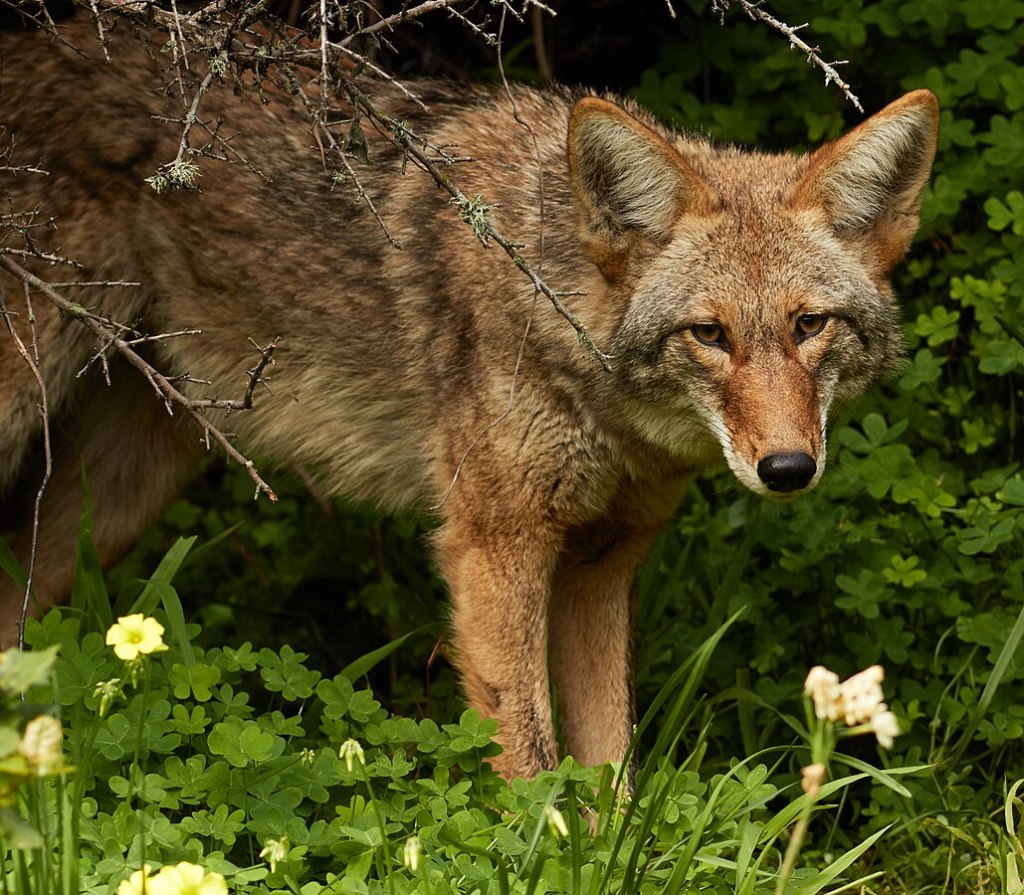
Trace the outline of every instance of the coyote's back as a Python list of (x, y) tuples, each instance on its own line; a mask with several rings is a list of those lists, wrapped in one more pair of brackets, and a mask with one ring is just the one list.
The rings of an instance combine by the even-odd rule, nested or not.
[[(934, 150), (937, 108), (930, 92), (911, 92), (842, 138), (807, 156), (758, 154), (720, 148), (668, 132), (636, 109), (596, 97), (514, 88), (521, 126), (503, 92), (434, 83), (415, 85), (429, 112), (384, 87), (379, 101), (412, 132), (475, 159), (447, 169), (466, 195), (484, 197), (498, 229), (522, 243), (521, 257), (565, 298), (613, 367), (605, 373), (504, 253), (482, 246), (426, 175), (368, 127), (370, 165), (352, 165), (401, 249), (391, 248), (348, 182), (333, 187), (297, 99), (268, 90), (269, 105), (213, 89), (204, 99), (204, 115), (219, 122), (235, 165), (200, 158), (200, 190), (158, 195), (145, 180), (177, 154), (180, 131), (165, 122), (169, 101), (146, 50), (117, 34), (106, 65), (85, 27), (73, 25), (69, 36), (92, 60), (37, 35), (4, 36), (0, 115), (23, 161), (37, 162), (50, 174), (0, 178), (17, 207), (55, 216), (56, 230), (30, 230), (32, 250), (69, 256), (84, 265), (75, 280), (133, 282), (140, 286), (64, 287), (65, 297), (154, 334), (199, 328), (203, 334), (151, 343), (156, 368), (214, 382), (193, 392), (226, 394), (244, 387), (250, 344), (281, 336), (271, 394), (229, 420), (245, 452), (310, 471), (332, 492), (375, 500), (385, 507), (441, 505), (436, 558), (451, 590), (456, 661), (471, 705), (498, 719), (504, 774), (530, 774), (556, 761), (549, 686), (558, 688), (565, 747), (584, 763), (621, 759), (633, 725), (631, 580), (695, 471), (723, 455), (741, 483), (767, 497), (790, 497), (815, 486), (824, 468), (827, 411), (894, 366), (901, 342), (888, 274), (909, 248)], [(44, 606), (69, 590), (81, 463), (90, 477), (97, 549), (108, 564), (129, 546), (192, 471), (203, 446), (188, 421), (169, 416), (145, 379), (115, 364), (108, 387), (97, 369), (76, 377), (97, 349), (87, 330), (36, 295), (34, 330), (55, 427), (55, 475), (44, 501), (35, 593)], [(0, 339), (0, 502), (27, 473), (41, 436), (36, 379), (10, 339)], [(11, 640), (22, 595), (0, 584), (5, 639)], [(10, 284), (5, 290), (13, 328), (27, 341), (33, 333)], [(71, 280), (39, 260), (24, 263), (43, 279)]]

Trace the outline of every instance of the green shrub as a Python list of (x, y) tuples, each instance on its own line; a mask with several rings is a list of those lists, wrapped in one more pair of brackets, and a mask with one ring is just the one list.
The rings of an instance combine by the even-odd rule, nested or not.
[[(844, 73), (870, 112), (911, 88), (930, 87), (942, 106), (939, 151), (918, 243), (896, 279), (905, 309), (908, 360), (902, 374), (850, 408), (831, 434), (830, 469), (817, 493), (787, 508), (759, 505), (722, 477), (705, 481), (643, 576), (647, 598), (661, 613), (655, 648), (641, 653), (647, 692), (684, 655), (695, 634), (741, 605), (748, 608), (710, 674), (712, 692), (738, 685), (748, 700), (732, 718), (720, 714), (711, 735), (722, 761), (734, 752), (739, 732), (748, 751), (777, 733), (772, 717), (750, 693), (772, 706), (790, 698), (800, 687), (800, 669), (820, 661), (847, 672), (881, 660), (895, 679), (897, 710), (917, 723), (898, 746), (892, 765), (925, 760), (936, 765), (930, 779), (909, 784), (916, 797), (910, 807), (882, 789), (849, 806), (847, 829), (900, 822), (902, 879), (962, 873), (975, 881), (993, 871), (977, 858), (992, 835), (973, 836), (972, 847), (947, 845), (964, 831), (987, 828), (989, 811), (1000, 810), (1011, 781), (1023, 775), (1024, 705), (1017, 695), (1024, 670), (1024, 534), (1020, 379), (1024, 366), (1024, 209), (1020, 172), (1024, 163), (1024, 96), (1019, 62), (1024, 52), (1024, 4), (933, 0), (926, 3), (826, 1), (816, 5), (809, 29), (827, 57), (849, 59)], [(686, 39), (664, 45), (661, 61), (634, 91), (638, 99), (683, 126), (706, 129), (717, 138), (781, 146), (834, 136), (859, 118), (837, 91), (799, 73), (806, 63), (773, 34), (735, 14), (722, 30), (706, 17), (687, 23)], [(806, 20), (808, 6), (783, 0), (772, 5), (772, 12), (794, 25)]]
[[(197, 647), (198, 625), (184, 624), (173, 579), (193, 544), (182, 539), (173, 546), (124, 615), (104, 633), (89, 628), (105, 608), (86, 601), (68, 611), (55, 610), (26, 628), (33, 653), (8, 652), (0, 663), (0, 686), (11, 704), (20, 688), (66, 722), (68, 766), (56, 740), (42, 783), (20, 799), (38, 833), (11, 808), (0, 808), (0, 827), (7, 850), (0, 872), (1, 890), (19, 895), (142, 895), (144, 877), (153, 895), (299, 893), (571, 892), (591, 895), (701, 891), (728, 893), (815, 893), (836, 882), (856, 883), (856, 862), (880, 838), (881, 830), (844, 852), (799, 868), (797, 859), (806, 826), (839, 794), (870, 777), (904, 797), (910, 794), (896, 776), (919, 773), (920, 767), (887, 774), (834, 753), (839, 727), (826, 719), (817, 690), (806, 726), (780, 715), (812, 748), (771, 747), (711, 775), (702, 770), (706, 731), (695, 730), (696, 751), (686, 756), (677, 749), (700, 707), (699, 687), (720, 641), (737, 619), (731, 617), (672, 672), (637, 732), (650, 731), (653, 744), (637, 762), (635, 794), (627, 797), (621, 765), (582, 769), (570, 759), (532, 781), (503, 782), (490, 770), (495, 723), (466, 710), (456, 724), (390, 715), (373, 695), (342, 674), (326, 676), (306, 665), (306, 655), (291, 648)], [(29, 733), (0, 724), (17, 764), (0, 762), (0, 776), (12, 794), (25, 779), (39, 777), (25, 756)], [(778, 785), (771, 774), (788, 757), (815, 763), (813, 783)], [(80, 563), (79, 581), (98, 597), (106, 589), (95, 567)], [(866, 721), (882, 698), (875, 669), (868, 713), (847, 723)], [(379, 650), (354, 665), (366, 671), (387, 652)], [(854, 770), (826, 779), (826, 765)], [(796, 823), (781, 875), (785, 837)], [(89, 553), (86, 525), (79, 553)], [(849, 732), (873, 732), (874, 721)]]

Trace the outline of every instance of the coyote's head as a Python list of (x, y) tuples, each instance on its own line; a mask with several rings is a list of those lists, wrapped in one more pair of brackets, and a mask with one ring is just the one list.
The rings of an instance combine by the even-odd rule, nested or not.
[(608, 283), (607, 301), (617, 302), (619, 322), (609, 347), (616, 358), (617, 392), (625, 395), (625, 411), (644, 438), (690, 463), (708, 459), (708, 444), (718, 443), (737, 479), (760, 495), (782, 498), (815, 486), (824, 467), (826, 422), (830, 407), (862, 391), (873, 378), (892, 370), (901, 350), (901, 334), (888, 274), (907, 250), (918, 225), (920, 201), (935, 151), (938, 111), (934, 95), (924, 90), (908, 94), (842, 137), (807, 156), (752, 154), (683, 138), (668, 139), (620, 107), (594, 97), (578, 101), (571, 114), (568, 139), (570, 171), (579, 214), (578, 237)]

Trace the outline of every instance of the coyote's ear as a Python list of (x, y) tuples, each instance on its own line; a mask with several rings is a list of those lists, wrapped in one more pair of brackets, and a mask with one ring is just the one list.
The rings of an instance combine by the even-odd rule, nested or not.
[(935, 152), (938, 124), (938, 105), (935, 96), (928, 90), (918, 90), (905, 95), (842, 137), (826, 145), (812, 155), (807, 173), (788, 196), (791, 207), (799, 209), (822, 208), (838, 234), (869, 238), (882, 267), (887, 270), (903, 257), (918, 226), (922, 191), (928, 180)]
[(568, 157), (571, 183), (581, 216), (580, 239), (593, 260), (609, 275), (619, 266), (620, 256), (629, 249), (636, 234), (658, 242), (667, 238), (676, 219), (687, 211), (699, 212), (716, 205), (709, 190), (676, 150), (663, 138), (617, 105), (594, 96), (578, 100), (571, 111), (568, 130)]

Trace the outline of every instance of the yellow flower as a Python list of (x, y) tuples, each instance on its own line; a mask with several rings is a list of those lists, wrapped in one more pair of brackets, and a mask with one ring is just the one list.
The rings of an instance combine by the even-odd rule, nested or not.
[(150, 880), (150, 865), (146, 864), (144, 868), (131, 874), (130, 878), (121, 882), (118, 887), (117, 891), (117, 895), (147, 895), (151, 891), (148, 884)]
[(48, 715), (41, 715), (28, 722), (22, 739), (18, 746), (18, 750), (35, 769), (40, 776), (44, 776), (62, 767), (62, 749), (63, 732), (61, 723), (58, 719)]
[(167, 865), (161, 868), (158, 874), (146, 882), (146, 895), (229, 895), (225, 879), (221, 874), (214, 872), (206, 872), (203, 867), (187, 862), (182, 862), (176, 865)]
[(112, 646), (116, 655), (124, 661), (131, 661), (140, 656), (168, 649), (162, 640), (163, 626), (153, 618), (145, 617), (140, 613), (119, 618), (106, 634), (106, 644)]

